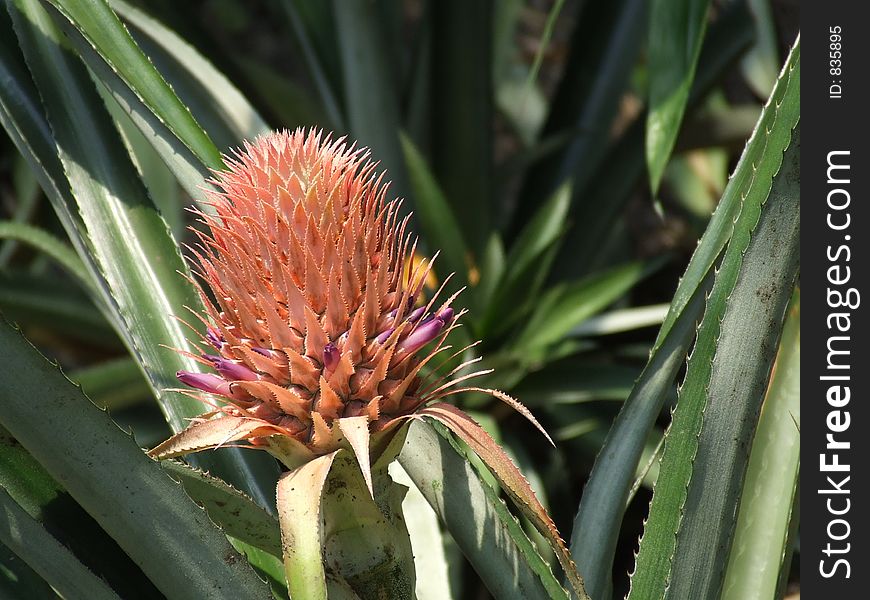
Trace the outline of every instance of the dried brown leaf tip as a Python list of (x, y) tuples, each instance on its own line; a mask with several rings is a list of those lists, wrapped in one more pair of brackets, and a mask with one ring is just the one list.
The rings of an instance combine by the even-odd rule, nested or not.
[[(469, 377), (425, 379), (420, 370), (436, 355), (450, 350), (444, 341), (459, 316), (451, 306), (453, 299), (423, 298), (423, 287), (434, 261), (412, 261), (416, 241), (407, 229), (408, 217), (400, 217), (399, 202), (386, 200), (388, 187), (365, 151), (315, 130), (295, 130), (261, 136), (227, 160), (228, 171), (217, 173), (214, 182), (222, 191), (209, 194), (213, 212), (195, 212), (206, 227), (195, 232), (200, 242), (191, 250), (198, 275), (212, 293), (199, 288), (206, 310), (207, 333), (202, 343), (210, 349), (199, 357), (213, 373), (178, 372), (178, 380), (197, 391), (216, 410), (209, 420), (192, 425), (177, 445), (171, 439), (151, 452), (160, 458), (230, 443), (267, 448), (285, 457), (290, 447), (301, 461), (345, 447), (360, 455), (360, 445), (372, 443), (372, 461), (385, 445), (362, 437), (387, 435), (410, 416), (441, 398), (463, 390), (455, 385)], [(354, 419), (351, 437), (342, 419)], [(360, 436), (360, 417), (368, 424)], [(224, 418), (225, 427), (213, 425)]]

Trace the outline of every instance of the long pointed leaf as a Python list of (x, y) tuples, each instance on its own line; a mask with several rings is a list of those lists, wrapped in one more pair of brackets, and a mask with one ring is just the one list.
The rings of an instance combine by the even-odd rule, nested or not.
[(788, 571), (790, 522), (794, 516), (793, 499), (797, 496), (800, 462), (800, 292), (796, 291), (792, 301), (771, 380), (753, 443), (732, 550), (723, 587), (722, 600), (741, 600), (753, 596), (776, 598), (783, 571)]
[(596, 273), (579, 281), (561, 285), (543, 294), (536, 309), (523, 329), (515, 344), (519, 353), (524, 354), (557, 342), (583, 321), (622, 297), (635, 285), (654, 270), (656, 261), (652, 264), (641, 261), (634, 261), (608, 270)]
[(0, 487), (33, 519), (43, 526), (49, 534), (74, 554), (77, 559), (96, 575), (103, 578), (113, 590), (123, 597), (132, 600), (146, 599), (160, 593), (142, 571), (101, 527), (7, 430), (0, 426)]
[(650, 74), (650, 110), (647, 118), (646, 135), (646, 154), (652, 190), (656, 192), (677, 137), (689, 96), (706, 28), (710, 0), (653, 0), (649, 36)]
[[(136, 351), (156, 393), (174, 384), (172, 374), (177, 370), (194, 364), (159, 346), (187, 347), (187, 333), (179, 322), (173, 323), (169, 315), (182, 314), (183, 306), (197, 307), (198, 301), (191, 287), (184, 284), (176, 271), (186, 272), (186, 268), (164, 223), (153, 207), (130, 161), (124, 159), (126, 153), (111, 122), (81, 65), (59, 45), (59, 35), (47, 14), (36, 1), (22, 0), (13, 12), (13, 20), (35, 80), (41, 91), (57, 142), (56, 148), (74, 195), (73, 201), (83, 222), (87, 242), (98, 263), (101, 277), (111, 291), (112, 300), (125, 324), (128, 345)], [(175, 394), (175, 401), (162, 404), (171, 426), (181, 429), (197, 403)]]
[[(575, 226), (570, 229), (554, 271), (575, 276), (587, 273), (597, 267), (607, 240), (645, 170), (644, 149), (644, 119), (640, 117), (601, 159), (601, 165), (587, 186), (575, 190), (575, 209), (571, 216)], [(702, 100), (727, 69), (752, 41), (751, 18), (743, 2), (734, 2), (725, 6), (706, 36), (688, 104), (693, 105)], [(582, 262), (577, 260), (577, 256), (585, 258)]]
[(490, 485), (483, 483), (460, 449), (454, 446), (455, 442), (443, 427), (425, 422), (412, 422), (399, 461), (418, 489), (426, 498), (494, 597), (499, 598), (525, 598), (530, 600), (550, 598), (566, 599), (567, 594), (554, 577), (550, 568), (541, 558), (519, 524)]
[(627, 85), (644, 37), (643, 33), (649, 8), (647, 0), (613, 0), (600, 3), (587, 3), (583, 6), (572, 38), (570, 54), (562, 80), (553, 101), (542, 135), (543, 139), (566, 134), (570, 138), (564, 148), (533, 165), (524, 182), (519, 206), (514, 221), (514, 230), (519, 231), (541, 200), (570, 178), (575, 192), (584, 189), (600, 164), (606, 163), (606, 155), (601, 148), (607, 143), (611, 125), (618, 109), (619, 100)]
[(562, 539), (552, 520), (537, 498), (529, 483), (500, 446), (470, 417), (452, 405), (437, 402), (418, 413), (435, 419), (447, 427), (473, 450), (493, 473), (505, 491), (514, 501), (520, 510), (534, 525), (552, 547), (565, 573), (567, 580), (571, 582), (574, 594), (582, 600), (588, 600), (582, 581)]
[(441, 0), (430, 5), (431, 41), (431, 59), (430, 154), (434, 172), (457, 219), (464, 238), (475, 255), (480, 256), (493, 225), (492, 192), (493, 119), (492, 114), (492, 2), (466, 2), (462, 0)]
[(452, 290), (456, 290), (467, 281), (468, 261), (466, 244), (458, 225), (457, 219), (438, 184), (419, 151), (408, 137), (403, 134), (401, 140), (415, 201), (415, 214), (431, 253), (440, 251), (438, 264), (439, 270), (443, 269), (442, 279), (450, 273), (454, 273)]
[(229, 545), (224, 536), (190, 500), (179, 485), (173, 482), (157, 465), (142, 453), (130, 436), (121, 431), (104, 412), (97, 408), (11, 326), (0, 322), (0, 362), (10, 371), (28, 376), (0, 379), (0, 395), (3, 405), (0, 421), (31, 454), (46, 468), (142, 568), (160, 590), (170, 598), (200, 597), (205, 598), (267, 598), (268, 594), (263, 583)]
[(0, 542), (15, 552), (50, 583), (63, 597), (72, 600), (118, 600), (118, 596), (100, 579), (93, 574), (68, 550), (22, 509), (4, 490), (0, 489)]
[(70, 240), (98, 287), (100, 294), (95, 300), (116, 329), (120, 327), (120, 321), (115, 312), (109, 309), (111, 304), (105, 282), (100, 278), (96, 259), (88, 253), (84, 232), (84, 226), (68, 187), (62, 165), (57, 155), (54, 140), (43, 110), (38, 94), (19, 50), (12, 42), (17, 39), (5, 9), (0, 17), (0, 121), (14, 143), (31, 168), (40, 185), (45, 192)]
[(218, 169), (223, 167), (223, 161), (216, 147), (192, 116), (189, 110), (181, 101), (137, 45), (121, 22), (105, 0), (92, 1), (78, 0), (50, 0), (53, 5), (80, 31), (101, 56), (148, 107), (207, 167)]
[(0, 596), (12, 598), (51, 598), (55, 593), (46, 581), (6, 546), (0, 543)]
[[(195, 308), (200, 305), (196, 293), (180, 274), (188, 271), (167, 227), (148, 197), (110, 119), (81, 63), (60, 45), (60, 35), (46, 11), (34, 0), (16, 1), (13, 19), (33, 75), (41, 92), (56, 141), (56, 150), (73, 194), (72, 200), (83, 222), (84, 235), (105, 286), (110, 290), (110, 301), (122, 325), (120, 330), (147, 376), (171, 427), (177, 431), (184, 428), (188, 419), (200, 413), (203, 407), (198, 401), (166, 390), (177, 385), (173, 374), (180, 369), (197, 370), (197, 363), (168, 349), (188, 347), (188, 329), (174, 317), (185, 314), (185, 307)], [(219, 471), (252, 495), (266, 507), (272, 506), (270, 478), (277, 477), (277, 466), (264, 456), (243, 456), (235, 451), (227, 454)]]
[(225, 75), (185, 40), (158, 21), (123, 0), (109, 0), (111, 7), (127, 23), (139, 45), (161, 74), (222, 151), (239, 145), (242, 139), (250, 139), (269, 130), (267, 124), (257, 111)]
[[(332, 126), (339, 130), (346, 129), (340, 104), (340, 84), (332, 78), (330, 70), (326, 64), (327, 58), (323, 53), (318, 51), (311, 35), (313, 31), (305, 17), (315, 13), (322, 19), (329, 17), (329, 9), (326, 2), (307, 2), (303, 0), (282, 0), (282, 4), (289, 19), (296, 41), (302, 52), (305, 62)], [(329, 31), (328, 27), (321, 27), (321, 31)]]
[(57, 26), (61, 29), (100, 84), (112, 97), (120, 109), (127, 113), (132, 122), (151, 145), (187, 193), (199, 203), (206, 199), (203, 190), (211, 187), (206, 178), (210, 176), (208, 168), (174, 133), (170, 127), (157, 115), (151, 110), (134, 89), (130, 88), (114, 68), (101, 57), (99, 53), (76, 27), (62, 15), (52, 8), (48, 7), (51, 15)]
[[(636, 564), (630, 599), (656, 597), (712, 599), (719, 596), (732, 538), (749, 449), (767, 382), (785, 309), (797, 271), (799, 248), (799, 164), (800, 138), (799, 127), (792, 134), (779, 171), (759, 203), (746, 201), (717, 275), (697, 337), (672, 423), (666, 436), (661, 468)], [(785, 67), (791, 87), (800, 88), (800, 47), (798, 41)], [(791, 102), (799, 111), (799, 100), (787, 97), (782, 103)]]
[[(407, 172), (399, 138), (400, 122), (397, 83), (390, 69), (381, 27), (375, 4), (366, 0), (342, 0), (333, 3), (343, 74), (346, 108), (350, 133), (363, 145), (370, 147), (374, 156), (380, 161), (380, 167), (386, 170), (391, 181), (390, 196), (410, 198)], [(407, 211), (411, 208), (406, 205), (403, 210)]]
[(6, 221), (0, 221), (0, 239), (9, 239), (23, 242), (48, 255), (79, 281), (86, 289), (94, 284), (84, 265), (72, 249), (46, 231), (25, 223), (17, 223)]
[(179, 461), (168, 460), (161, 463), (162, 467), (175, 479), (181, 483), (190, 497), (207, 511), (211, 520), (223, 528), (228, 535), (268, 552), (276, 557), (281, 557), (281, 544), (278, 520), (244, 494), (223, 481), (191, 467)]
[[(791, 69), (785, 68), (735, 171), (678, 287), (668, 315), (660, 330), (649, 361), (613, 426), (597, 460), (585, 489), (572, 534), (572, 551), (593, 597), (607, 593), (611, 580), (612, 562), (625, 503), (646, 438), (667, 396), (666, 391), (676, 376), (694, 334), (694, 324), (703, 312), (705, 287), (711, 284), (711, 273), (734, 229), (737, 218), (744, 214), (743, 206), (760, 206), (769, 194), (773, 176), (780, 168), (783, 152), (790, 142), (792, 129), (799, 118), (798, 89), (791, 77)], [(585, 552), (586, 546), (605, 550)]]

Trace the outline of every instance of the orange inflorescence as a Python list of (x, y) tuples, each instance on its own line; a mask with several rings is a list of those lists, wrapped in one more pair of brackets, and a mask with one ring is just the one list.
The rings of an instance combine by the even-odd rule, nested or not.
[[(456, 320), (450, 298), (438, 306), (431, 300), (422, 306), (421, 291), (432, 261), (408, 268), (415, 245), (405, 230), (408, 219), (399, 216), (399, 202), (385, 200), (387, 188), (364, 152), (315, 132), (294, 131), (262, 136), (228, 161), (229, 171), (218, 173), (215, 183), (224, 191), (209, 194), (215, 214), (197, 213), (210, 232), (197, 231), (201, 244), (193, 250), (201, 277), (212, 291), (213, 301), (200, 289), (207, 312), (208, 342), (215, 350), (199, 358), (213, 366), (215, 374), (178, 372), (181, 382), (227, 399), (229, 414), (254, 418), (264, 426), (253, 437), (278, 434), (290, 436), (315, 451), (326, 452), (333, 444), (333, 420), (364, 415), (375, 433), (439, 395), (421, 386), (420, 367), (433, 356)], [(420, 353), (432, 340), (437, 342), (429, 353)]]

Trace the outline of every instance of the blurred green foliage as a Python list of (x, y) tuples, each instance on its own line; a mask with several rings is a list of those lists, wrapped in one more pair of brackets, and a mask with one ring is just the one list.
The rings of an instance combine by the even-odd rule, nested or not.
[[(710, 216), (741, 190), (728, 177), (740, 178), (738, 161), (766, 102), (797, 33), (794, 14), (776, 2), (753, 1), (409, 0), (200, 0), (180, 3), (169, 0), (5, 0), (0, 19), (0, 182), (0, 311), (76, 382), (144, 447), (154, 444), (198, 412), (165, 390), (183, 359), (158, 347), (183, 345), (185, 331), (166, 315), (169, 306), (197, 305), (179, 276), (178, 244), (189, 240), (187, 206), (199, 201), (204, 178), (240, 142), (268, 129), (316, 126), (368, 145), (413, 219), (421, 257), (440, 252), (435, 264), (437, 284), (462, 293), (456, 305), (470, 308), (454, 336), (455, 348), (482, 340), (443, 368), (480, 356), (482, 368), (494, 368), (478, 385), (503, 389), (529, 406), (557, 441), (551, 449), (514, 413), (480, 394), (457, 397), (519, 463), (567, 540), (574, 530), (572, 549), (593, 599), (624, 595), (656, 475), (670, 409), (717, 266), (731, 247), (731, 222)], [(55, 528), (50, 514), (28, 513), (122, 597), (156, 597), (157, 592), (130, 559), (85, 556), (116, 551), (100, 522), (87, 525), (107, 540), (89, 549), (68, 541), (83, 533)], [(437, 597), (485, 598), (487, 584), (461, 556), (442, 526), (440, 550), (427, 569), (450, 575)], [(277, 466), (221, 453), (207, 465), (267, 508)], [(43, 597), (48, 576), (1, 537), (0, 589)], [(783, 121), (780, 144), (756, 148), (753, 158), (774, 177), (800, 117), (798, 99), (795, 116)], [(593, 504), (579, 504), (600, 448), (615, 473)], [(280, 597), (273, 556), (234, 540)], [(541, 574), (553, 555), (528, 522), (520, 522), (543, 559), (528, 571)], [(798, 267), (768, 265), (787, 299)], [(40, 479), (80, 513), (82, 509), (47, 472)], [(490, 474), (476, 464), (483, 486), (475, 493), (493, 503)], [(437, 529), (419, 502), (415, 514), (430, 540)], [(0, 473), (5, 502), (23, 503)], [(129, 571), (146, 584), (134, 590), (117, 575)], [(623, 404), (647, 397), (642, 419)], [(776, 498), (789, 506), (777, 512), (788, 527), (791, 498)], [(548, 594), (558, 587), (551, 576), (540, 575)], [(12, 387), (0, 382), (0, 402), (7, 403)], [(769, 336), (778, 340), (783, 321), (774, 319)], [(724, 556), (721, 568), (749, 568)], [(511, 530), (510, 520), (498, 513), (500, 527)], [(770, 186), (758, 200), (758, 211), (768, 199)], [(766, 370), (754, 386), (766, 388)], [(620, 431), (622, 446), (607, 432)]]

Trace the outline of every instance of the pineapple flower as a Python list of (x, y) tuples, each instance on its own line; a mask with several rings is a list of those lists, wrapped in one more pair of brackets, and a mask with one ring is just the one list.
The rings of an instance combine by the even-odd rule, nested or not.
[(199, 275), (211, 291), (213, 301), (193, 278), (207, 314), (196, 316), (207, 325), (201, 344), (209, 349), (200, 355), (183, 352), (209, 368), (210, 373), (179, 371), (176, 377), (212, 410), (149, 453), (161, 459), (229, 445), (269, 450), (291, 469), (344, 447), (355, 455), (371, 494), (371, 465), (385, 454), (388, 462), (399, 450), (391, 442), (409, 419), (426, 416), (442, 422), (482, 457), (519, 505), (532, 508), (533, 521), (549, 533), (567, 573), (575, 573), (560, 537), (524, 478), (492, 439), (469, 416), (441, 399), (465, 391), (485, 392), (509, 404), (547, 435), (525, 406), (500, 391), (457, 385), (488, 370), (453, 377), (478, 359), (465, 362), (443, 377), (424, 376), (422, 369), (438, 356), (451, 356), (445, 340), (462, 314), (451, 306), (457, 294), (438, 301), (442, 287), (424, 303), (422, 289), (435, 261), (412, 261), (417, 242), (407, 230), (408, 218), (399, 216), (400, 201), (386, 201), (387, 186), (366, 152), (314, 130), (265, 134), (227, 160), (228, 170), (214, 174), (222, 192), (208, 191), (212, 212), (194, 211), (209, 232), (194, 230), (200, 242), (191, 250)]

